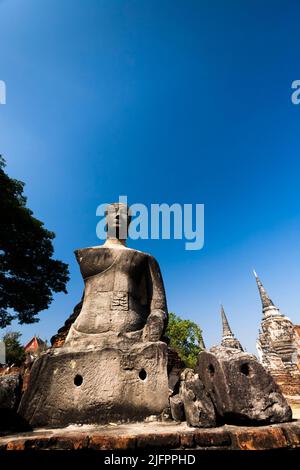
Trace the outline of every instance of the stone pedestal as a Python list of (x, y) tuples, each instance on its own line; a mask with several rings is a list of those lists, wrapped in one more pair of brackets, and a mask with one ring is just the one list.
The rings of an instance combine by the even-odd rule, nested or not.
[(160, 414), (164, 408), (168, 406), (167, 353), (167, 345), (162, 342), (144, 342), (123, 350), (118, 347), (93, 348), (92, 350), (74, 350), (70, 348), (55, 349), (43, 355), (35, 362), (31, 374), (29, 386), (23, 397), (18, 411), (28, 422), (32, 427), (58, 427), (76, 423), (106, 423), (112, 421), (121, 421), (140, 420), (147, 416)]
[[(132, 455), (138, 456), (139, 451), (146, 451), (156, 454), (165, 454), (167, 450), (209, 451), (232, 450), (289, 450), (295, 448), (300, 449), (300, 420), (294, 422), (274, 425), (251, 427), (226, 425), (218, 428), (202, 429), (189, 427), (184, 423), (133, 423), (116, 426), (72, 426), (62, 429), (38, 430), (28, 433), (16, 434), (0, 437), (0, 451), (2, 467), (6, 451), (30, 451), (22, 455), (23, 460), (28, 454), (30, 458), (30, 466), (34, 457), (33, 450), (65, 450), (80, 451), (76, 454), (72, 452), (64, 455), (57, 468), (61, 468), (68, 458), (68, 467), (74, 458), (79, 460), (82, 453), (84, 459), (88, 459), (88, 453), (98, 451), (113, 451), (117, 456), (119, 451), (126, 451)], [(223, 462), (227, 452), (216, 453), (217, 468), (228, 468)], [(105, 467), (97, 454), (96, 469)], [(233, 469), (232, 462), (236, 456), (230, 454), (230, 460), (228, 467)], [(270, 453), (266, 453), (266, 463), (270, 463)], [(47, 460), (49, 454), (39, 452), (38, 457), (40, 462), (41, 455), (46, 455)], [(214, 453), (209, 452), (208, 456), (210, 464)], [(201, 465), (191, 465), (190, 468), (202, 468)], [(250, 456), (248, 452), (245, 456), (248, 464)], [(183, 464), (181, 468), (189, 468)], [(120, 470), (125, 466), (119, 465)], [(141, 469), (142, 464), (136, 466)]]

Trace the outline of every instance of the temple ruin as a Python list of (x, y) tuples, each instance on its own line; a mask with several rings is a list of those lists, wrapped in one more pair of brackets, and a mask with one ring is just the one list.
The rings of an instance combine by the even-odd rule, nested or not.
[(300, 326), (293, 324), (291, 320), (280, 312), (279, 308), (275, 306), (273, 302), (267, 293), (256, 272), (254, 272), (262, 304), (262, 308), (263, 316), (257, 342), (257, 349), (260, 361), (265, 368), (271, 373), (285, 395), (292, 400), (300, 400)]

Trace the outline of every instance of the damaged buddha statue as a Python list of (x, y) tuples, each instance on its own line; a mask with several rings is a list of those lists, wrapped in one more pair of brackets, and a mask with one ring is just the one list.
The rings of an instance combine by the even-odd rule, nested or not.
[(158, 264), (153, 257), (139, 251), (127, 248), (125, 239), (119, 236), (126, 236), (130, 218), (127, 206), (123, 204), (112, 204), (107, 207), (107, 241), (101, 246), (76, 250), (75, 254), (85, 283), (85, 293), (81, 311), (75, 322), (71, 327), (66, 340), (66, 345), (74, 346), (81, 344), (87, 347), (91, 345), (104, 345), (124, 343), (132, 344), (137, 341), (159, 341), (165, 328), (167, 319), (167, 309), (164, 288)]
[(126, 247), (127, 232), (130, 221), (129, 208), (124, 204), (109, 204), (106, 211), (107, 239), (104, 245), (76, 250), (75, 253), (85, 285), (81, 311), (71, 326), (64, 344), (61, 348), (51, 348), (36, 361), (31, 372), (30, 381), (19, 408), (19, 412), (31, 426), (61, 426), (73, 423), (104, 423), (111, 420), (126, 421), (141, 419), (147, 416), (160, 414), (168, 404), (167, 345), (161, 340), (167, 324), (167, 307), (163, 282), (158, 264), (153, 257), (145, 253)]

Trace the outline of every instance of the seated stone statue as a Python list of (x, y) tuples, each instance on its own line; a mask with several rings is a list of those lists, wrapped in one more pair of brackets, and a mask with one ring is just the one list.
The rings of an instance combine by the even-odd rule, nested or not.
[(112, 204), (107, 207), (107, 240), (103, 246), (80, 249), (75, 252), (85, 284), (83, 301), (70, 320), (71, 325), (64, 343), (62, 347), (52, 348), (42, 355), (33, 365), (27, 390), (24, 394), (18, 410), (31, 426), (63, 426), (74, 423), (105, 423), (113, 420), (118, 421), (140, 420), (147, 416), (161, 413), (168, 405), (167, 346), (161, 339), (167, 324), (167, 308), (164, 288), (159, 266), (152, 256), (126, 247), (125, 241), (130, 220), (127, 206), (120, 204)]
[(80, 346), (112, 344), (140, 341), (159, 341), (165, 328), (167, 320), (167, 310), (165, 294), (162, 278), (158, 264), (153, 257), (145, 253), (125, 247), (125, 239), (119, 239), (122, 229), (122, 224), (126, 224), (125, 232), (130, 222), (127, 206), (123, 204), (110, 204), (107, 209), (107, 214), (108, 237), (104, 245), (100, 246), (76, 250), (75, 253), (85, 284), (84, 298), (81, 312), (71, 327), (64, 346)]

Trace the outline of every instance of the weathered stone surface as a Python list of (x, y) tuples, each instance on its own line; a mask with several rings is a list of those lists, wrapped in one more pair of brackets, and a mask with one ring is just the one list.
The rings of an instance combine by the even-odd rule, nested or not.
[(299, 438), (300, 434), (300, 420), (292, 423), (285, 423), (267, 426), (251, 427), (227, 425), (218, 428), (202, 429), (189, 427), (184, 423), (133, 423), (114, 426), (81, 426), (76, 429), (72, 426), (64, 429), (38, 430), (32, 432), (0, 437), (0, 450), (1, 456), (7, 450), (82, 450), (112, 450), (149, 448), (172, 449), (189, 449), (194, 448), (200, 450), (204, 449), (251, 450), (263, 450), (300, 448)]
[(258, 351), (261, 362), (265, 368), (269, 371), (286, 395), (291, 396), (300, 395), (300, 374), (298, 358), (298, 343), (296, 339), (296, 335), (294, 326), (290, 320), (281, 314), (274, 308), (272, 315), (265, 316), (262, 321), (257, 346)]
[(12, 409), (16, 408), (18, 404), (20, 399), (21, 385), (22, 387), (20, 374), (15, 374), (0, 375), (0, 409)]
[[(155, 420), (159, 420), (158, 419), (162, 422), (167, 422), (171, 420), (172, 420), (171, 408), (172, 407), (168, 406), (162, 412), (159, 417), (155, 416), (154, 417)], [(151, 416), (146, 419), (146, 421), (151, 418)]]
[(168, 363), (167, 367), (168, 373), (168, 377), (169, 389), (171, 390), (174, 395), (178, 393), (179, 389), (180, 378), (181, 374), (185, 367), (184, 363), (180, 358), (177, 352), (173, 349), (168, 346)]
[(295, 421), (284, 427), (282, 429), (286, 439), (292, 447), (299, 447), (300, 449), (300, 430), (299, 421)]
[(292, 411), (282, 394), (279, 387), (275, 382), (271, 375), (266, 371), (253, 355), (231, 348), (220, 347), (211, 348), (210, 352), (201, 352), (198, 357), (198, 361), (196, 369), (212, 399), (218, 415), (225, 423), (241, 423), (245, 422), (258, 424), (267, 423), (285, 422), (292, 420)]
[(163, 343), (158, 342), (152, 343), (139, 343), (128, 352), (116, 348), (96, 349), (89, 351), (71, 351), (60, 354), (60, 349), (54, 350), (40, 357), (35, 363), (32, 368), (29, 386), (22, 399), (18, 412), (33, 426), (61, 426), (73, 423), (103, 423), (115, 420), (141, 419), (148, 415), (159, 414), (168, 404), (168, 387), (166, 370), (167, 360), (167, 346)]
[(294, 325), (295, 340), (295, 344), (297, 352), (297, 364), (299, 364), (299, 369), (300, 367), (300, 325)]
[(191, 448), (195, 447), (195, 443), (194, 434), (192, 433), (187, 433), (181, 432), (180, 435), (180, 447), (183, 448)]
[(192, 369), (185, 369), (181, 376), (180, 388), (179, 395), (183, 403), (185, 416), (187, 424), (191, 426), (207, 428), (205, 427), (214, 427), (216, 424), (216, 417), (214, 407), (211, 399), (209, 395), (206, 391), (202, 382), (197, 373), (196, 375)]
[(165, 448), (163, 447), (172, 448), (178, 448), (180, 441), (180, 437), (178, 433), (153, 433), (149, 434), (137, 435), (136, 442), (137, 448), (147, 448), (151, 447), (158, 448), (158, 447)]
[(99, 450), (112, 450), (110, 449), (118, 450), (133, 449), (136, 445), (136, 437), (128, 435), (122, 436), (114, 436), (107, 434), (108, 435), (96, 433), (90, 437), (88, 445), (88, 449)]
[(28, 387), (21, 401), (19, 412), (32, 426), (61, 426), (73, 423), (104, 423), (110, 420), (140, 420), (149, 415), (159, 415), (168, 405), (167, 346), (161, 339), (167, 324), (167, 307), (163, 281), (158, 264), (152, 256), (126, 247), (124, 238), (119, 238), (127, 234), (127, 226), (130, 220), (127, 206), (120, 204), (112, 204), (107, 207), (107, 218), (108, 238), (103, 246), (80, 249), (75, 252), (85, 284), (83, 301), (75, 309), (73, 315), (53, 341), (53, 346), (60, 346), (64, 340), (63, 346), (54, 348), (39, 358), (33, 366)]
[(200, 447), (208, 448), (213, 447), (230, 447), (231, 443), (231, 435), (223, 426), (222, 428), (211, 430), (213, 431), (203, 430), (199, 430), (194, 433), (194, 440), (196, 445)]
[(115, 345), (124, 342), (134, 344), (138, 341), (159, 341), (166, 325), (167, 317), (166, 300), (161, 276), (158, 264), (150, 255), (124, 247), (114, 248), (108, 245), (102, 247), (88, 248), (76, 251), (76, 255), (85, 284), (85, 291), (82, 309), (69, 331), (64, 347), (74, 347), (81, 345), (85, 347)]
[(0, 375), (0, 431), (11, 431), (27, 429), (28, 427), (26, 423), (16, 412), (21, 398), (22, 382), (21, 376), (19, 372), (16, 373)]
[(184, 405), (182, 400), (180, 396), (178, 394), (170, 397), (170, 405), (172, 418), (175, 422), (176, 421), (180, 422), (185, 420)]
[(278, 428), (273, 428), (272, 427), (265, 429), (255, 428), (249, 429), (241, 428), (243, 429), (236, 428), (233, 437), (233, 447), (239, 450), (253, 450), (280, 449), (289, 447), (289, 444), (286, 438), (282, 429)]
[(297, 326), (294, 325), (289, 318), (282, 314), (270, 298), (256, 273), (255, 274), (257, 283), (262, 304), (263, 316), (257, 342), (257, 348), (260, 360), (263, 365), (271, 374), (279, 385), (285, 395), (291, 397), (300, 395), (300, 340), (297, 331)]
[(225, 347), (234, 348), (238, 349), (242, 351), (243, 351), (243, 349), (240, 343), (236, 337), (234, 336), (230, 327), (229, 324), (227, 317), (225, 313), (223, 305), (221, 305), (221, 310), (222, 326), (223, 330), (222, 337), (221, 345)]

